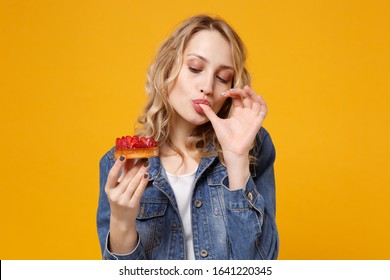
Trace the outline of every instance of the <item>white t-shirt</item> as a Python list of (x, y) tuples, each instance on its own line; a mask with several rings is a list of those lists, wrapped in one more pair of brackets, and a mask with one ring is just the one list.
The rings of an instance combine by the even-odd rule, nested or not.
[(194, 260), (195, 258), (193, 244), (192, 220), (191, 215), (191, 204), (193, 192), (195, 185), (195, 176), (196, 170), (190, 174), (178, 175), (174, 175), (166, 172), (168, 180), (173, 190), (176, 199), (183, 225), (184, 234), (186, 250), (186, 258), (190, 260)]

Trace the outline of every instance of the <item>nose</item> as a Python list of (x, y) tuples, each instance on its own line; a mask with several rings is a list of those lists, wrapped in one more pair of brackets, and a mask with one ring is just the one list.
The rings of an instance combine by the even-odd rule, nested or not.
[(211, 95), (212, 93), (212, 91), (208, 90), (201, 89), (201, 91), (200, 89), (201, 93), (203, 93), (205, 95)]
[(207, 78), (200, 90), (204, 95), (211, 95), (213, 92), (213, 79), (209, 77), (210, 78)]

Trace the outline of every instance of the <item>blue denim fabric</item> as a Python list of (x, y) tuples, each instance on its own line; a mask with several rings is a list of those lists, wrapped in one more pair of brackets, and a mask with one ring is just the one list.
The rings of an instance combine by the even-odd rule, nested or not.
[[(202, 158), (195, 176), (196, 184), (192, 200), (192, 217), (195, 259), (276, 259), (278, 255), (279, 245), (278, 233), (275, 221), (275, 188), (274, 171), (275, 149), (268, 132), (262, 127), (256, 138), (257, 143), (252, 154), (257, 158), (257, 162), (251, 166), (251, 174), (244, 188), (240, 190), (230, 191), (228, 185), (227, 170), (220, 162), (217, 157)], [(104, 190), (108, 173), (115, 161), (112, 149), (103, 156), (100, 162), (100, 189), (99, 204), (97, 214), (97, 226), (103, 259), (185, 259), (186, 255), (182, 224), (174, 194), (168, 182), (167, 177), (158, 157), (149, 159), (150, 164), (149, 173), (149, 182), (141, 201), (140, 211), (136, 222), (139, 239), (136, 247), (133, 252), (124, 255), (114, 254), (108, 250), (110, 209), (109, 203)]]

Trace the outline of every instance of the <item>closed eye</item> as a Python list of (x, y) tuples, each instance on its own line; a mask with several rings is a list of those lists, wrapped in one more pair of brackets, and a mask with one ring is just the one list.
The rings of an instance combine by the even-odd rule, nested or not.
[(226, 84), (228, 83), (228, 81), (218, 76), (216, 77), (221, 83)]
[(190, 67), (187, 68), (193, 73), (200, 73), (201, 71), (201, 70), (196, 68)]

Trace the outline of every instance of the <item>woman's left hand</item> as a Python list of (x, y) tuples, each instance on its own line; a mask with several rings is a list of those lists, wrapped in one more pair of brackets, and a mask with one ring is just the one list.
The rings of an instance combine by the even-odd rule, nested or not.
[(203, 111), (210, 121), (213, 127), (219, 142), (221, 145), (224, 159), (227, 169), (229, 180), (229, 190), (236, 190), (244, 188), (246, 182), (250, 174), (249, 167), (249, 153), (257, 133), (260, 129), (267, 114), (267, 106), (265, 101), (248, 86), (246, 86), (242, 89), (238, 89), (229, 90), (221, 95), (232, 98), (232, 111), (230, 117), (226, 119), (219, 118), (213, 110), (209, 106), (200, 104)]
[(200, 105), (208, 119), (210, 120), (223, 151), (224, 157), (229, 156), (240, 157), (244, 156), (248, 158), (248, 154), (252, 146), (254, 139), (262, 124), (267, 114), (267, 105), (263, 98), (255, 93), (249, 86), (246, 86), (242, 89), (238, 88), (229, 90), (221, 95), (227, 98), (232, 98), (232, 112), (230, 117), (226, 119), (222, 119), (217, 116), (209, 106), (205, 105)]

